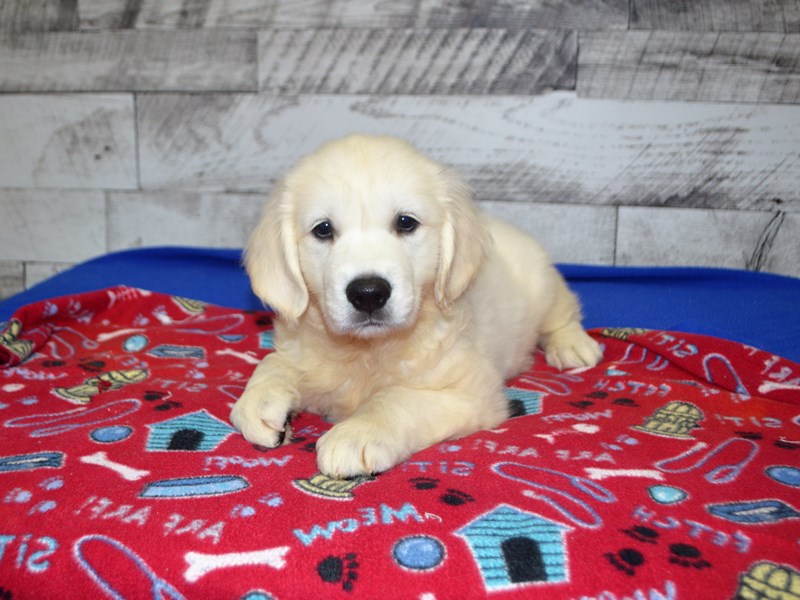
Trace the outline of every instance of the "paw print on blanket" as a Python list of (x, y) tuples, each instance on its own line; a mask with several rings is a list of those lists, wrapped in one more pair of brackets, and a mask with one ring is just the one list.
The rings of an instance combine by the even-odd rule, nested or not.
[(641, 525), (637, 525), (623, 531), (623, 533), (642, 543), (656, 544), (660, 534), (654, 529)]
[[(700, 549), (690, 544), (682, 542), (669, 543), (667, 562), (673, 565), (700, 570), (712, 567), (711, 563), (704, 558)], [(602, 556), (613, 566), (629, 576), (634, 576), (637, 569), (648, 561), (644, 554), (635, 548), (626, 547), (614, 552), (608, 552)], [(621, 531), (626, 535), (639, 543), (654, 546), (658, 546), (661, 536), (657, 530), (643, 525), (635, 525)]]
[(694, 546), (683, 543), (676, 543), (669, 546), (670, 555), (668, 559), (670, 563), (689, 568), (702, 569), (711, 567), (711, 564), (703, 558), (700, 550)]
[(629, 576), (634, 576), (636, 573), (636, 569), (640, 567), (646, 562), (643, 554), (637, 550), (632, 548), (623, 548), (615, 553), (607, 553), (603, 555), (609, 562), (609, 563), (622, 572)]
[(349, 592), (353, 590), (354, 584), (358, 577), (358, 571), (359, 565), (356, 553), (347, 553), (340, 556), (331, 555), (319, 562), (316, 568), (318, 574), (323, 581), (329, 583), (340, 584), (343, 590)]
[(475, 500), (472, 496), (462, 491), (454, 489), (449, 489), (439, 498), (442, 502), (450, 506), (460, 506), (470, 502), (474, 502)]
[[(470, 502), (474, 502), (476, 499), (469, 494), (460, 490), (449, 488), (439, 497), (440, 501), (447, 505), (455, 507), (463, 505)], [(437, 489), (440, 481), (434, 478), (421, 477), (417, 477), (409, 480), (415, 489), (424, 491)]]
[(413, 485), (415, 489), (420, 490), (429, 490), (434, 489), (438, 486), (439, 480), (434, 478), (419, 477), (408, 480)]
[(90, 373), (101, 373), (105, 367), (105, 361), (88, 358), (85, 358), (80, 360), (78, 367), (83, 370)]
[(174, 408), (179, 408), (183, 405), (179, 402), (171, 399), (172, 395), (170, 392), (159, 391), (155, 390), (146, 390), (143, 397), (145, 401), (156, 404), (155, 405), (153, 410), (162, 411), (170, 410)]

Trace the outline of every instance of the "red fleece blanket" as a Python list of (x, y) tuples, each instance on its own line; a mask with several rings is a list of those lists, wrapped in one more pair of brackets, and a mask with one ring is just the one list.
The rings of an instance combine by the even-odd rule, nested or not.
[(0, 598), (205, 598), (290, 599), (350, 597), (435, 600), (473, 598), (767, 598), (800, 599), (800, 366), (757, 349), (718, 339), (663, 331), (613, 330), (591, 332), (605, 345), (605, 359), (597, 368), (557, 373), (537, 357), (531, 369), (508, 384), (507, 393), (517, 415), (497, 429), (438, 444), (378, 477), (341, 481), (327, 479), (316, 472), (314, 443), (330, 425), (312, 414), (297, 417), (292, 443), (270, 451), (250, 445), (229, 425), (228, 414), (258, 360), (271, 349), (270, 313), (245, 313), (135, 289), (121, 287), (28, 305), (7, 324), (0, 340), (0, 591)]

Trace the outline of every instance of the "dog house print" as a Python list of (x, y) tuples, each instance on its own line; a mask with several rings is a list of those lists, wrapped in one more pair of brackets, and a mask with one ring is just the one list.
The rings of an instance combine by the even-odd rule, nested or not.
[(505, 389), (505, 394), (511, 408), (510, 412), (512, 417), (538, 414), (542, 412), (542, 401), (543, 393), (529, 390), (508, 385)]
[(147, 451), (208, 451), (213, 450), (235, 431), (233, 427), (213, 416), (203, 409), (195, 412), (183, 415), (157, 423), (148, 425), (150, 431), (146, 447)]
[(564, 535), (570, 528), (542, 517), (536, 514), (523, 511), (507, 505), (500, 505), (494, 509), (481, 515), (458, 531), (457, 535), (464, 538), (478, 565), (486, 587), (490, 591), (514, 586), (564, 582), (568, 581), (568, 572), (564, 542)]

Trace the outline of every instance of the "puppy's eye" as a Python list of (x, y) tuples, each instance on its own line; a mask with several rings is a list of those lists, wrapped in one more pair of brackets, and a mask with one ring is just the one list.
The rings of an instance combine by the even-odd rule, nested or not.
[(408, 234), (413, 232), (420, 224), (416, 219), (408, 215), (400, 214), (397, 218), (395, 222), (395, 229), (397, 233), (404, 234)]
[(331, 221), (322, 221), (313, 227), (312, 234), (317, 238), (321, 240), (328, 240), (332, 239), (334, 234), (334, 230)]

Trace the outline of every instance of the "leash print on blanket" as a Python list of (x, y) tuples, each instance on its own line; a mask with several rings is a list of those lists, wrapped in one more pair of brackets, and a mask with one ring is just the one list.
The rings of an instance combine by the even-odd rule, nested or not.
[(384, 474), (344, 481), (323, 477), (315, 467), (315, 442), (331, 425), (306, 413), (295, 418), (293, 438), (276, 450), (251, 446), (229, 425), (228, 414), (258, 360), (274, 348), (268, 312), (245, 313), (130, 288), (117, 288), (39, 303), (20, 310), (0, 333), (0, 586), (16, 597), (54, 597), (64, 588), (83, 596), (187, 598), (212, 597), (282, 600), (307, 597), (526, 598), (533, 591), (549, 598), (701, 598), (710, 589), (715, 597), (800, 599), (800, 502), (796, 499), (800, 480), (800, 367), (781, 358), (731, 342), (679, 333), (628, 329), (602, 331), (606, 359), (595, 369), (558, 373), (537, 359), (529, 370), (508, 383), (506, 394), (515, 417), (495, 429), (433, 446)]
[(613, 503), (617, 501), (614, 494), (601, 485), (589, 479), (546, 468), (511, 462), (494, 463), (491, 468), (494, 473), (508, 479), (522, 483), (526, 487), (522, 491), (523, 496), (549, 504), (571, 522), (578, 526), (593, 529), (601, 527), (604, 521), (588, 501), (591, 500), (603, 503)]
[[(102, 535), (88, 535), (77, 540), (72, 550), (76, 562), (102, 591), (116, 600), (123, 600), (130, 597), (146, 597), (176, 600), (185, 600), (184, 596), (169, 583), (157, 575), (150, 566), (137, 554), (118, 540)], [(100, 552), (107, 556), (110, 550), (115, 559), (112, 563), (97, 556)], [(122, 577), (120, 573), (128, 573), (132, 571), (138, 571), (139, 578)], [(132, 569), (125, 569), (125, 565), (130, 565)], [(111, 563), (114, 568), (108, 568)]]

